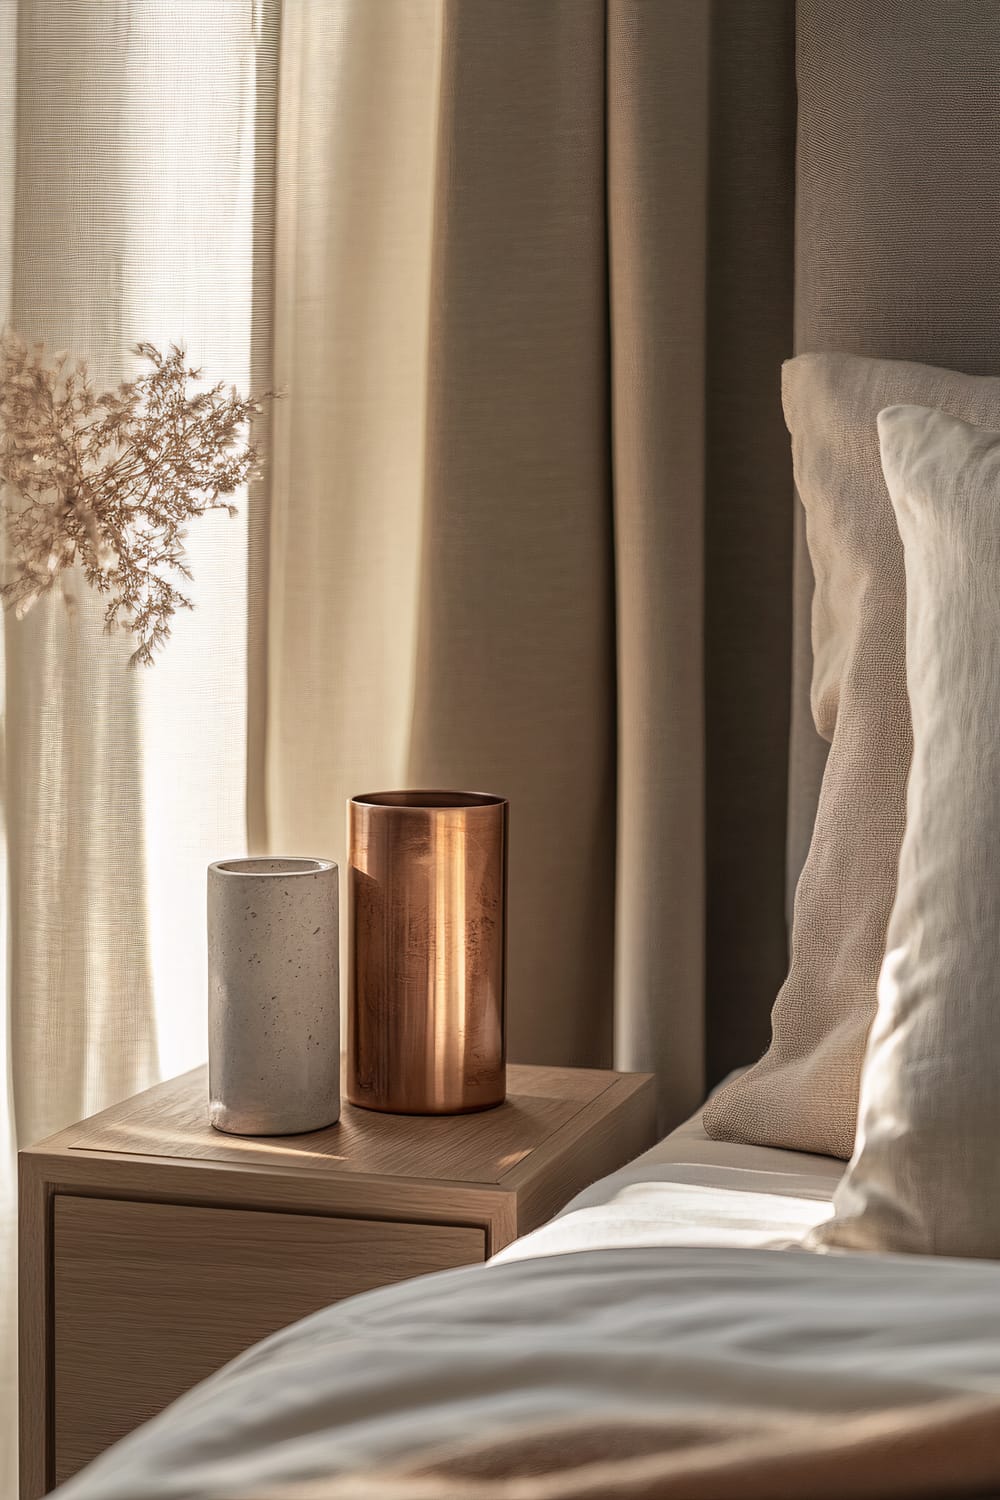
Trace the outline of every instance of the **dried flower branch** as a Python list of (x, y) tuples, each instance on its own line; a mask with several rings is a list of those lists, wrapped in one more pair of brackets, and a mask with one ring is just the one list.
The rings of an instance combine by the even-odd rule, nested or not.
[(5, 505), (8, 576), (0, 595), (21, 616), (59, 582), (69, 603), (68, 570), (78, 564), (87, 582), (106, 598), (105, 629), (123, 628), (133, 633), (137, 643), (129, 664), (150, 664), (168, 637), (174, 612), (194, 607), (175, 580), (192, 578), (184, 551), (189, 521), (212, 510), (236, 511), (229, 498), (257, 472), (257, 448), (248, 436), (252, 417), (273, 394), (245, 397), (220, 383), (205, 391), (188, 388), (202, 373), (186, 365), (184, 349), (173, 344), (166, 356), (144, 341), (134, 349), (152, 368), (111, 391), (95, 394), (85, 360), (66, 372), (67, 355), (60, 351), (46, 364), (43, 344), (30, 349), (16, 333), (0, 334), (0, 485), (6, 485), (14, 501)]

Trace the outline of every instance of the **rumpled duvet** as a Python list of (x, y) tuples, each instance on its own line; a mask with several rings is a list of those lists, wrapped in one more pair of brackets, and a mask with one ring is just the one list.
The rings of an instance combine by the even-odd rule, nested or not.
[[(803, 1496), (991, 1493), (982, 1483), (1000, 1480), (1000, 1264), (866, 1255), (819, 1256), (800, 1251), (641, 1246), (550, 1255), (446, 1272), (352, 1299), (277, 1334), (207, 1381), (64, 1487), (60, 1500), (157, 1500), (291, 1494), (300, 1482), (351, 1476), (314, 1493), (335, 1496), (567, 1495), (680, 1496), (790, 1494), (795, 1490), (739, 1487), (739, 1472), (708, 1488), (668, 1488), (670, 1452), (701, 1434), (702, 1459), (726, 1443), (754, 1441), (754, 1425), (771, 1444), (813, 1431), (814, 1466)], [(867, 1488), (848, 1480), (834, 1437), (845, 1418), (865, 1418), (873, 1436), (894, 1411), (913, 1441), (944, 1417), (959, 1424), (940, 1441), (938, 1456), (975, 1439), (978, 1468), (971, 1480), (955, 1457), (948, 1481), (921, 1461), (935, 1488)], [(621, 1472), (609, 1488), (572, 1488), (602, 1453), (620, 1465), (658, 1462), (657, 1488), (635, 1488), (642, 1478)], [(518, 1479), (519, 1489), (495, 1489), (521, 1461), (553, 1467), (561, 1489), (538, 1477)], [(432, 1460), (437, 1472), (421, 1489), (398, 1474), (362, 1480), (373, 1469), (424, 1468)], [(891, 1458), (878, 1458), (888, 1487), (898, 1479)], [(843, 1427), (841, 1449), (858, 1438)]]
[(795, 1153), (709, 1141), (695, 1119), (621, 1171), (593, 1185), (552, 1222), (508, 1247), (490, 1263), (404, 1283), (336, 1305), (256, 1346), (101, 1458), (59, 1491), (60, 1500), (525, 1500), (841, 1500), (1000, 1495), (1000, 1263), (900, 1256), (807, 1253), (794, 1246), (827, 1213), (843, 1163)]

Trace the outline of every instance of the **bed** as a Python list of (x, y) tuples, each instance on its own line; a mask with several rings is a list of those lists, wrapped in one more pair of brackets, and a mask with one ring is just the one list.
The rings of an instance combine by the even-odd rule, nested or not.
[(551, 1222), (508, 1247), (486, 1265), (421, 1278), (332, 1307), (258, 1345), (101, 1458), (59, 1492), (67, 1500), (167, 1500), (276, 1494), (319, 1475), (355, 1476), (375, 1465), (401, 1463), (488, 1435), (494, 1440), (553, 1424), (663, 1423), (665, 1419), (746, 1422), (748, 1412), (780, 1413), (785, 1432), (796, 1420), (901, 1411), (929, 1401), (971, 1403), (1000, 1391), (1000, 1264), (900, 1256), (814, 1255), (795, 1248), (810, 1227), (826, 1216), (843, 1164), (830, 1158), (710, 1141), (695, 1117), (625, 1169), (588, 1188)]

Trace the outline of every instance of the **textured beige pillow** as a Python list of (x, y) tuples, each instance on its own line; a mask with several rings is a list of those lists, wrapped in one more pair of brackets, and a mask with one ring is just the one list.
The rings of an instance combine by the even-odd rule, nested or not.
[(1000, 1258), (1000, 435), (922, 407), (895, 406), (878, 417), (884, 470), (903, 541), (907, 584), (906, 651), (914, 747), (898, 885), (878, 988), (878, 1009), (864, 1064), (855, 1155), (834, 1199), (834, 1218), (815, 1231), (813, 1245)]
[(772, 1042), (764, 1058), (714, 1095), (703, 1115), (710, 1136), (847, 1157), (853, 1149), (860, 1074), (896, 883), (911, 745), (905, 678), (905, 586), (902, 549), (881, 466), (876, 423), (881, 408), (903, 402), (943, 408), (980, 425), (1000, 427), (1000, 379), (967, 376), (922, 365), (837, 354), (802, 355), (783, 366), (783, 399), (814, 573), (812, 707), (818, 730), (831, 742), (810, 850), (796, 892), (789, 973), (772, 1012)]

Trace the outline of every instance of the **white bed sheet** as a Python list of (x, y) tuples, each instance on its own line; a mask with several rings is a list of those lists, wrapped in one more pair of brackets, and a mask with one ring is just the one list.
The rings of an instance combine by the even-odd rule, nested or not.
[(700, 1112), (624, 1169), (599, 1181), (574, 1199), (554, 1220), (501, 1252), (496, 1262), (587, 1249), (652, 1245), (782, 1248), (800, 1243), (810, 1228), (831, 1215), (833, 1192), (846, 1166), (842, 1161), (803, 1153), (715, 1141), (703, 1132)]
[(768, 1407), (801, 1412), (869, 1411), (951, 1395), (1000, 1391), (1000, 1263), (853, 1254), (825, 1255), (760, 1247), (796, 1239), (825, 1212), (843, 1164), (807, 1156), (714, 1144), (691, 1122), (637, 1161), (585, 1192), (553, 1222), (483, 1265), (421, 1278), (334, 1306), (260, 1344), (103, 1457), (59, 1492), (61, 1500), (214, 1500), (271, 1484), (363, 1468), (480, 1434), (516, 1431), (548, 1419), (638, 1417), (703, 1409)]

